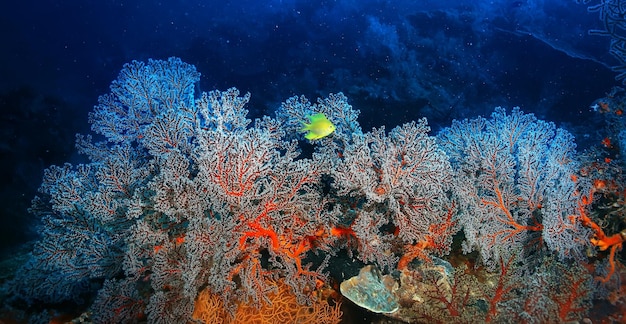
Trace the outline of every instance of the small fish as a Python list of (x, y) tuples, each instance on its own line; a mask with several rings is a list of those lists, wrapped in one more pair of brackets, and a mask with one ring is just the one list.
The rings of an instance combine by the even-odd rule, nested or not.
[(311, 140), (317, 140), (325, 137), (329, 135), (334, 132), (336, 128), (334, 124), (326, 118), (326, 116), (322, 113), (318, 113), (308, 117), (310, 121), (310, 124), (302, 123), (303, 125), (301, 132), (308, 132), (305, 136), (306, 139)]

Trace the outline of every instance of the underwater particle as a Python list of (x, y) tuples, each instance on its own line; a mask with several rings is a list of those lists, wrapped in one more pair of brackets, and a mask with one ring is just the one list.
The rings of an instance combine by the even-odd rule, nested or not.
[(369, 265), (362, 268), (357, 276), (351, 278), (341, 283), (340, 290), (343, 296), (344, 296), (359, 306), (376, 313), (392, 313), (398, 310), (399, 306), (397, 299), (391, 290), (390, 283), (396, 283), (392, 280), (386, 280), (388, 276), (381, 276), (379, 271), (374, 265)]
[(335, 131), (336, 127), (331, 121), (329, 121), (323, 113), (318, 113), (308, 117), (311, 123), (307, 124), (302, 122), (303, 126), (300, 131), (303, 132), (308, 132), (305, 136), (306, 139), (311, 140), (315, 140), (323, 138), (329, 135)]

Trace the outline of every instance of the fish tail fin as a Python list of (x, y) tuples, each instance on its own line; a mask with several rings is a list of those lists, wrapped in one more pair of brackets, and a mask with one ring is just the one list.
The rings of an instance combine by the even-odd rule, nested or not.
[(301, 127), (299, 131), (300, 132), (306, 132), (310, 131), (311, 124), (307, 124), (303, 122), (301, 122)]

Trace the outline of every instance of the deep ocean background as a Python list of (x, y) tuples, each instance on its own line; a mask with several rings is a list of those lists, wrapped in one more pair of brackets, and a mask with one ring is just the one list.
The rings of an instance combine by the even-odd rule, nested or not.
[(435, 132), (455, 119), (489, 115), (495, 106), (520, 107), (573, 132), (581, 149), (597, 141), (599, 123), (588, 106), (619, 83), (609, 67), (617, 63), (608, 54), (609, 39), (586, 34), (589, 29), (600, 28), (599, 16), (573, 0), (519, 1), (495, 1), (338, 0), (334, 1), (282, 0), (201, 1), (197, 0), (159, 1), (27, 1), (0, 2), (0, 31), (2, 46), (0, 53), (0, 248), (3, 253), (36, 236), (36, 220), (26, 211), (41, 181), (43, 170), (51, 164), (78, 163), (84, 158), (74, 153), (74, 134), (90, 132), (87, 116), (126, 62), (176, 56), (196, 66), (202, 76), (198, 91), (235, 87), (252, 94), (251, 115), (256, 117), (270, 113), (288, 97), (302, 94), (311, 99), (342, 91), (361, 112), (360, 121), (364, 131), (384, 124), (389, 128), (425, 116)]

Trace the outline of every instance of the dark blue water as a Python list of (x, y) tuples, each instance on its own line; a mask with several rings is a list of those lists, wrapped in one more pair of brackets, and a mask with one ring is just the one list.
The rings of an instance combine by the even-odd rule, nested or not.
[(196, 66), (202, 76), (198, 86), (201, 91), (234, 87), (251, 94), (251, 118), (273, 113), (283, 100), (294, 95), (304, 95), (311, 99), (342, 91), (360, 112), (359, 121), (364, 131), (384, 124), (389, 128), (425, 116), (434, 131), (449, 126), (453, 119), (488, 116), (495, 106), (514, 107), (555, 123), (574, 133), (581, 148), (595, 143), (596, 125), (589, 106), (621, 82), (611, 68), (621, 63), (609, 53), (610, 37), (589, 35), (587, 30), (602, 29), (602, 22), (597, 12), (587, 12), (588, 5), (569, 0), (486, 1), (340, 0), (332, 1), (282, 0), (201, 1), (187, 0), (161, 1), (28, 1), (5, 1), (0, 4), (0, 117), (0, 248), (7, 250), (36, 236), (35, 220), (27, 211), (40, 183), (44, 168), (66, 162), (78, 163), (86, 159), (74, 152), (75, 133), (89, 133), (87, 116), (124, 64), (133, 60), (162, 59), (174, 56)]

